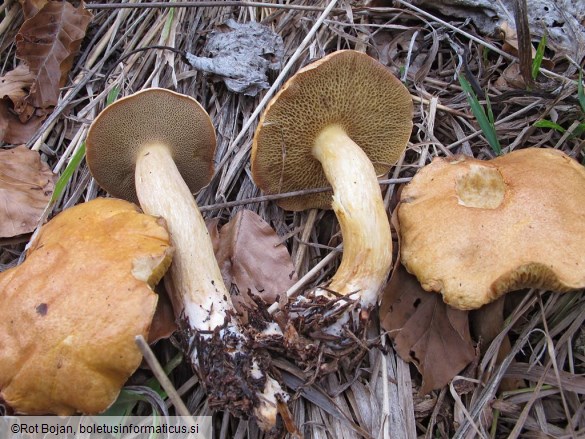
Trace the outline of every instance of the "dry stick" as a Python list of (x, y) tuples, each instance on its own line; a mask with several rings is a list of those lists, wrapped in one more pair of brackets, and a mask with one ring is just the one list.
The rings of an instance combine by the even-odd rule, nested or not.
[(17, 1), (15, 2), (7, 12), (4, 18), (0, 23), (0, 35), (4, 33), (14, 21), (16, 16), (17, 16), (21, 8)]
[[(226, 202), (205, 206), (200, 206), (199, 209), (202, 212), (212, 211), (255, 203), (278, 200), (286, 198), (330, 191), (332, 191), (332, 187), (324, 187), (320, 188), (314, 188), (277, 194), (268, 195)], [(407, 183), (411, 181), (411, 178), (407, 177), (402, 178), (382, 179), (378, 181), (380, 185), (389, 185), (394, 184)]]
[(531, 42), (526, 0), (516, 0), (514, 3), (514, 16), (517, 32), (520, 71), (526, 85), (529, 89), (533, 85), (532, 72), (532, 50), (533, 48)]
[(178, 394), (175, 388), (164, 371), (164, 370), (158, 361), (155, 355), (142, 335), (135, 336), (135, 342), (151, 369), (153, 373), (165, 391), (180, 415), (185, 417), (192, 423), (192, 416), (188, 409)]
[[(342, 248), (342, 244), (339, 244), (336, 248), (327, 255), (308, 272), (292, 286), (288, 289), (286, 293), (287, 297), (290, 297), (298, 291), (309, 281), (325, 266), (334, 259)], [(279, 302), (275, 302), (268, 308), (268, 312), (272, 314), (280, 308)]]
[(289, 60), (261, 101), (243, 126), (236, 138), (228, 148), (223, 158), (216, 169), (216, 174), (220, 171), (230, 158), (229, 156), (236, 150), (238, 145), (267, 103), (272, 97), (275, 92), (280, 86), (282, 82), (309, 42), (313, 37), (325, 19), (336, 4), (338, 0), (332, 0), (320, 16), (304, 39), (302, 41)]
[[(498, 369), (490, 378), (485, 385), (478, 398), (472, 402), (471, 408), (468, 411), (472, 420), (478, 419), (486, 405), (488, 405), (496, 393), (501, 379), (515, 357), (521, 349), (528, 341), (533, 329), (538, 323), (540, 316), (535, 315), (525, 327), (519, 337), (508, 356), (503, 360)], [(453, 437), (453, 439), (464, 439), (472, 426), (472, 421), (465, 418)], [(507, 329), (519, 319), (520, 315), (524, 315), (524, 312), (536, 302), (536, 298), (533, 297), (525, 301), (521, 311), (512, 321), (508, 322)], [(481, 369), (485, 369), (485, 365), (481, 364)], [(488, 352), (494, 344), (493, 341)], [(484, 361), (488, 353), (484, 357)]]
[[(490, 44), (475, 36), (466, 32), (455, 26), (403, 0), (395, 0), (400, 4), (405, 7), (415, 11), (420, 14), (439, 23), (481, 45), (488, 48), (498, 54), (511, 61), (518, 61), (517, 58), (491, 44)], [(561, 80), (567, 82), (576, 83), (572, 80), (549, 70), (540, 67), (540, 71)]]
[[(444, 105), (436, 103), (436, 107), (437, 109), (468, 119), (472, 119), (472, 116), (468, 114), (461, 111), (456, 110)], [(427, 99), (417, 96), (410, 94), (413, 101), (417, 103), (421, 103), (425, 105), (431, 105), (431, 101)]]
[[(225, 7), (229, 6), (236, 7), (251, 7), (279, 9), (298, 10), (311, 12), (312, 11), (320, 12), (325, 9), (321, 7), (306, 6), (300, 5), (277, 4), (261, 2), (245, 1), (188, 1), (186, 2), (170, 2), (132, 3), (90, 4), (86, 4), (84, 9), (93, 9), (97, 10), (127, 8), (162, 8), (203, 7)], [(339, 8), (335, 11), (338, 13), (345, 13), (344, 9)]]
[(307, 247), (306, 243), (309, 241), (311, 232), (316, 220), (317, 209), (310, 209), (304, 227), (301, 237), (301, 243), (295, 256), (294, 266), (297, 273), (299, 272), (307, 251)]

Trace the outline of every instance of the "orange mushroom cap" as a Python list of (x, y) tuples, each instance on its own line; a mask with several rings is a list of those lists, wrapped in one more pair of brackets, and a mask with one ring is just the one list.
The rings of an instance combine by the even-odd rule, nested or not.
[(483, 161), (468, 157), (437, 158), (429, 165), (420, 170), (402, 192), (398, 211), (401, 239), (401, 259), (407, 270), (416, 276), (425, 290), (441, 292), (446, 303), (458, 309), (474, 309), (493, 301), (508, 291), (531, 287), (548, 289), (563, 292), (585, 287), (585, 168), (559, 150), (529, 148), (516, 151), (489, 161)]
[(163, 220), (140, 213), (136, 206), (125, 201), (113, 199), (97, 199), (66, 210), (58, 215), (43, 227), (30, 249), (27, 259), (20, 265), (0, 274), (0, 397), (19, 413), (71, 415), (77, 411), (90, 414), (104, 411), (114, 402), (123, 384), (140, 364), (142, 356), (134, 341), (136, 335), (147, 336), (158, 298), (152, 288), (164, 274), (171, 261), (171, 250), (168, 233)]

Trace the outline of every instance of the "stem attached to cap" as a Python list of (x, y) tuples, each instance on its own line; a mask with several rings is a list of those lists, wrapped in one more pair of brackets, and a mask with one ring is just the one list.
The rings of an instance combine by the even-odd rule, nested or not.
[[(143, 210), (147, 213), (165, 218), (175, 250), (175, 255), (170, 270), (174, 292), (173, 303), (178, 314), (183, 314), (189, 329), (196, 330), (195, 336), (203, 340), (205, 355), (196, 348), (191, 355), (191, 361), (202, 373), (205, 383), (212, 395), (221, 399), (224, 383), (210, 382), (217, 366), (214, 361), (221, 356), (219, 363), (234, 363), (227, 366), (226, 370), (236, 369), (244, 356), (249, 356), (250, 375), (242, 378), (247, 381), (247, 389), (254, 388), (257, 394), (251, 398), (255, 415), (262, 429), (268, 430), (276, 426), (277, 394), (285, 397), (280, 385), (263, 370), (262, 363), (249, 348), (250, 344), (247, 337), (230, 317), (234, 309), (213, 252), (213, 247), (205, 223), (190, 191), (178, 170), (166, 146), (157, 143), (143, 146), (138, 155), (135, 174), (136, 191)], [(223, 347), (214, 345), (212, 338), (218, 335), (223, 340), (228, 340)], [(245, 405), (242, 401), (232, 401), (236, 404)], [(229, 384), (232, 377), (224, 377)], [(228, 342), (233, 349), (226, 348)], [(217, 395), (212, 394), (218, 388)]]
[(356, 292), (363, 308), (375, 305), (379, 292), (386, 282), (392, 263), (392, 243), (390, 225), (385, 209), (381, 192), (373, 165), (362, 149), (348, 136), (343, 128), (337, 125), (326, 127), (319, 135), (311, 152), (321, 164), (334, 193), (332, 207), (340, 223), (344, 244), (344, 249), (341, 265), (326, 288), (346, 296)]

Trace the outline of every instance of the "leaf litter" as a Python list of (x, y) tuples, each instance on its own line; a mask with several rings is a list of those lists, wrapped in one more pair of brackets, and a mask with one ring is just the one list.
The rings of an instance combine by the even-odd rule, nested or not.
[[(116, 61), (136, 48), (159, 44), (162, 29), (167, 28), (176, 49), (203, 56), (206, 37), (230, 19), (238, 23), (261, 22), (283, 38), (285, 66), (329, 2), (300, 1), (277, 8), (260, 8), (249, 2), (245, 7), (177, 8), (172, 18), (166, 8), (96, 10), (58, 101), (50, 115), (35, 112), (36, 129), (26, 124), (28, 147), (38, 151), (53, 170), (60, 173), (80, 146), (89, 123), (103, 107), (110, 89), (119, 86), (123, 96), (153, 85), (171, 88), (196, 98), (210, 114), (218, 133), (217, 162), (231, 165), (218, 167), (213, 182), (198, 195), (198, 204), (205, 207), (205, 217), (229, 220), (243, 209), (250, 209), (270, 224), (290, 251), (301, 278), (328, 253), (338, 231), (330, 220), (306, 222), (309, 213), (286, 213), (269, 200), (253, 203), (245, 201), (261, 195), (250, 179), (247, 160), (256, 120), (247, 131), (241, 132), (265, 92), (253, 97), (236, 94), (176, 58), (172, 67), (153, 48)], [(585, 424), (581, 407), (584, 399), (566, 376), (574, 378), (585, 371), (581, 329), (574, 317), (585, 309), (582, 292), (566, 294), (570, 302), (544, 292), (530, 290), (507, 313), (503, 329), (482, 355), (475, 378), (465, 378), (473, 390), (456, 397), (447, 386), (421, 397), (422, 375), (405, 365), (391, 346), (370, 349), (356, 374), (348, 376), (343, 369), (335, 371), (336, 380), (324, 379), (302, 387), (306, 393), (316, 389), (328, 398), (306, 398), (301, 392), (290, 408), (299, 431), (307, 437), (326, 437), (325, 429), (338, 432), (337, 423), (345, 427), (347, 437), (414, 437), (463, 437), (479, 430), (485, 437), (527, 437), (545, 431), (560, 436), (582, 434)], [(509, 78), (512, 55), (497, 51), (504, 43), (491, 35), (477, 34), (472, 25), (455, 15), (436, 16), (432, 9), (417, 11), (403, 1), (388, 6), (388, 2), (371, 2), (385, 7), (378, 9), (338, 2), (289, 73), (335, 49), (356, 48), (384, 61), (406, 83), (417, 105), (410, 147), (391, 174), (393, 178), (407, 179), (434, 157), (465, 152), (484, 159), (494, 156), (475, 120), (456, 77), (464, 69), (481, 102), (489, 94), (496, 130), (505, 153), (525, 145), (555, 147), (584, 162), (583, 138), (570, 135), (574, 122), (583, 120), (577, 89), (579, 56), (569, 58), (560, 50), (550, 73), (541, 72), (530, 91)], [(104, 194), (91, 179), (83, 161), (50, 211), (51, 216), (68, 207)], [(15, 68), (15, 38), (24, 20), (19, 4), (6, 2), (0, 8), (7, 15), (0, 28), (2, 50), (2, 77)], [(206, 414), (205, 395), (200, 385), (191, 379), (192, 373), (184, 363), (169, 375), (194, 414)], [(225, 414), (220, 437), (260, 437), (256, 426)], [(527, 369), (511, 369), (512, 358), (532, 372), (522, 375), (526, 387), (510, 394), (497, 392), (500, 382), (511, 372)], [(17, 263), (26, 243), (10, 241), (0, 248), (0, 271)], [(312, 277), (302, 280), (308, 289), (334, 273), (340, 258), (334, 257)], [(305, 381), (312, 380), (283, 357), (273, 362), (279, 370), (292, 370)], [(503, 337), (509, 336), (512, 348), (501, 364), (495, 363)], [(377, 404), (385, 423), (371, 423), (362, 414)], [(171, 358), (176, 351), (172, 343), (162, 340), (157, 346), (162, 358)], [(0, 106), (0, 128), (6, 130), (8, 117), (15, 117), (14, 108)], [(570, 133), (533, 125), (542, 119), (552, 120)], [(398, 187), (392, 182), (384, 186), (388, 200)], [(531, 29), (534, 45), (540, 40), (539, 29)], [(485, 413), (493, 414), (491, 424), (478, 419)], [(365, 385), (373, 390), (370, 402), (362, 390)], [(371, 335), (379, 336), (380, 328), (373, 324)], [(498, 79), (504, 78), (506, 89), (500, 89)], [(274, 82), (275, 73), (268, 73), (268, 83)], [(113, 68), (107, 84), (101, 80)], [(543, 376), (548, 382), (543, 386), (536, 386)], [(136, 415), (150, 409), (137, 406)], [(301, 389), (291, 381), (290, 392)], [(560, 374), (550, 375), (554, 363)], [(8, 132), (18, 133), (13, 124)], [(225, 204), (237, 200), (238, 206)], [(297, 6), (311, 9), (299, 11)]]
[(0, 150), (0, 238), (5, 238), (33, 232), (36, 228), (48, 203), (51, 198), (57, 177), (41, 159), (39, 153), (28, 149), (23, 144), (15, 148)]

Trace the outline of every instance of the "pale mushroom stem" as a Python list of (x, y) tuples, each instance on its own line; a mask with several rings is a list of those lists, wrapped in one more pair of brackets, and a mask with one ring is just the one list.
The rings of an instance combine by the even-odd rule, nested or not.
[(326, 289), (358, 299), (363, 307), (374, 306), (380, 291), (387, 279), (392, 263), (392, 245), (390, 225), (384, 206), (381, 191), (373, 165), (363, 150), (348, 136), (341, 126), (329, 126), (319, 134), (312, 149), (313, 156), (320, 161), (327, 178), (333, 189), (332, 207), (340, 223), (344, 246), (342, 260), (339, 268)]
[(224, 285), (205, 223), (192, 194), (183, 179), (167, 147), (157, 144), (151, 144), (142, 148), (138, 155), (136, 163), (135, 179), (137, 195), (142, 208), (146, 213), (162, 217), (166, 220), (174, 249), (174, 256), (170, 271), (176, 296), (172, 302), (180, 306), (191, 322), (196, 324), (198, 330), (212, 330), (224, 323), (227, 309), (232, 308), (229, 298), (229, 294)]
[[(171, 235), (171, 242), (175, 250), (170, 272), (174, 289), (173, 304), (182, 310), (190, 328), (200, 332), (211, 331), (224, 324), (228, 311), (233, 309), (229, 293), (224, 284), (219, 267), (216, 261), (211, 240), (202, 216), (167, 147), (160, 144), (151, 144), (141, 148), (136, 161), (135, 179), (137, 195), (143, 210), (149, 214), (164, 217)], [(276, 394), (284, 394), (277, 381), (267, 375), (263, 391), (257, 395), (259, 402), (254, 411), (260, 426), (267, 431), (276, 424), (277, 407)], [(238, 326), (232, 322), (229, 331), (232, 337), (236, 332), (243, 341), (245, 337)], [(261, 378), (264, 373), (258, 368), (254, 371), (256, 380)], [(200, 364), (195, 350), (191, 361), (195, 365)]]

